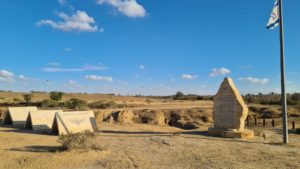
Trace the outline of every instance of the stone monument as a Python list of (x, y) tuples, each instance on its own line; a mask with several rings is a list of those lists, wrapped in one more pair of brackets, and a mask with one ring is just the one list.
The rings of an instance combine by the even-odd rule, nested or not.
[(245, 123), (248, 113), (248, 108), (239, 92), (236, 88), (231, 78), (225, 78), (221, 85), (220, 89), (214, 98), (213, 116), (214, 120), (214, 128), (209, 128), (209, 135), (216, 136), (232, 138), (250, 138), (254, 136), (254, 132), (250, 130), (244, 129)]

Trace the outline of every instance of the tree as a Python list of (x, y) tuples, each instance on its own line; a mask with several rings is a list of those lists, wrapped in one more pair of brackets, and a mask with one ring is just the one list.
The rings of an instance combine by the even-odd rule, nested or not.
[(174, 100), (179, 100), (184, 98), (185, 94), (183, 92), (179, 91), (175, 94)]
[(64, 93), (62, 92), (53, 91), (51, 92), (50, 93), (50, 99), (54, 101), (61, 101)]
[(33, 95), (31, 94), (23, 94), (23, 97), (27, 105), (28, 104), (31, 102), (31, 101), (33, 97)]
[(178, 91), (175, 96), (177, 98), (179, 98), (185, 96), (185, 94), (183, 92), (179, 91)]

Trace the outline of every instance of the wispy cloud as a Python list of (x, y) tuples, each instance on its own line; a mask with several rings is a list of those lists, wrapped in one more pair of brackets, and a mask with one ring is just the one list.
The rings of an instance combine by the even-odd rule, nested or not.
[(0, 70), (0, 81), (5, 82), (10, 82), (8, 83), (14, 82), (14, 73), (11, 72), (6, 70)]
[(62, 72), (77, 72), (90, 71), (105, 70), (109, 68), (104, 65), (98, 64), (100, 65), (88, 65), (88, 64), (81, 67), (77, 68), (69, 68), (55, 67), (51, 67), (43, 68), (42, 71), (45, 72), (51, 73)]
[(70, 48), (64, 48), (64, 51), (69, 52), (70, 52), (74, 49)]
[(69, 85), (77, 87), (81, 87), (82, 86), (78, 83), (72, 80), (68, 80), (67, 83)]
[(239, 67), (242, 69), (249, 69), (253, 67), (254, 66), (248, 65), (244, 65)]
[(232, 71), (226, 68), (222, 67), (223, 68), (214, 68), (210, 74), (210, 77), (213, 77), (225, 75), (232, 73), (230, 72)]
[(198, 76), (196, 75), (186, 74), (182, 74), (181, 78), (185, 80), (193, 80), (198, 78)]
[(101, 5), (106, 3), (107, 4), (114, 7), (115, 8), (121, 13), (126, 16), (134, 18), (142, 18), (146, 16), (146, 11), (144, 7), (135, 0), (97, 0), (97, 4)]
[(47, 64), (50, 66), (56, 66), (54, 67), (59, 66), (61, 65), (61, 64), (57, 62), (52, 62)]
[(145, 69), (145, 66), (144, 65), (140, 65), (139, 68), (143, 70)]
[(298, 75), (299, 73), (295, 71), (288, 71), (287, 73), (291, 75)]
[(18, 77), (19, 79), (25, 81), (23, 80), (28, 80), (30, 78), (28, 78), (23, 75), (19, 75)]
[(87, 80), (96, 81), (101, 81), (112, 82), (113, 80), (113, 78), (109, 76), (102, 76), (92, 75), (88, 75), (85, 77)]
[(66, 0), (58, 0), (58, 3), (61, 5), (65, 5), (67, 3)]
[(80, 32), (95, 32), (99, 31), (102, 32), (105, 30), (101, 29), (97, 29), (99, 28), (95, 25), (95, 21), (94, 18), (89, 16), (85, 11), (79, 11), (79, 10), (71, 16), (67, 15), (67, 14), (62, 12), (57, 14), (59, 18), (63, 19), (60, 21), (46, 20), (42, 20), (38, 22), (37, 23), (38, 26), (41, 26), (46, 25), (51, 27), (55, 29), (57, 29), (68, 32), (73, 32), (71, 31)]
[(262, 78), (262, 79), (250, 77), (246, 77), (248, 78), (242, 78), (238, 79), (241, 81), (245, 81), (248, 82), (252, 84), (259, 84), (264, 85), (268, 83), (270, 81), (266, 78)]

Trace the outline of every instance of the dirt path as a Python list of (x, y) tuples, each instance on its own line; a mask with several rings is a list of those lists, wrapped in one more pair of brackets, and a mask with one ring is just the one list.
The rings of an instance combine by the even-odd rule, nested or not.
[(209, 137), (202, 130), (185, 131), (176, 128), (146, 125), (130, 125), (122, 126), (118, 125), (100, 124), (101, 131), (97, 132), (95, 142), (105, 149), (100, 152), (55, 152), (58, 145), (56, 136), (40, 135), (21, 130), (0, 127), (0, 169), (13, 169), (17, 168), (32, 169), (51, 169), (55, 168), (60, 169), (76, 169), (117, 168), (141, 168), (166, 169), (170, 168), (174, 169), (185, 168), (248, 168), (300, 168), (300, 135), (290, 135), (291, 144), (287, 146), (278, 144), (281, 140), (280, 135), (272, 131), (263, 131), (266, 129), (257, 129), (261, 132), (270, 132), (269, 136), (264, 140), (260, 135), (250, 140), (239, 140)]

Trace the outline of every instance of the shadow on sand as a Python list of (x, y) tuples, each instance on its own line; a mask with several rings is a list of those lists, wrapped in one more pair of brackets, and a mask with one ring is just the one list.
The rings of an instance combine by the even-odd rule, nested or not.
[(97, 136), (101, 136), (118, 137), (150, 137), (154, 136), (167, 137), (174, 137), (178, 136), (178, 137), (195, 139), (204, 140), (216, 140), (228, 142), (233, 142), (251, 144), (258, 144), (275, 145), (279, 146), (283, 145), (281, 143), (277, 143), (271, 142), (270, 143), (261, 141), (256, 141), (252, 139), (245, 140), (241, 139), (237, 139), (218, 137), (212, 136), (208, 134), (208, 131), (193, 131), (173, 132), (135, 132), (123, 131), (103, 130), (99, 130)]
[(28, 134), (43, 135), (51, 135), (49, 136), (53, 135), (50, 131), (48, 132), (43, 132), (35, 131), (28, 129), (26, 129), (22, 126), (5, 125), (4, 125), (0, 125), (1, 129), (2, 128), (6, 130), (1, 130), (1, 132), (12, 132), (17, 133)]
[(26, 152), (41, 153), (55, 153), (61, 151), (61, 149), (59, 147), (55, 146), (26, 146), (28, 147), (20, 148), (16, 148), (8, 149), (11, 151)]

